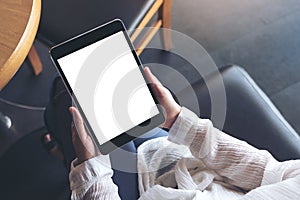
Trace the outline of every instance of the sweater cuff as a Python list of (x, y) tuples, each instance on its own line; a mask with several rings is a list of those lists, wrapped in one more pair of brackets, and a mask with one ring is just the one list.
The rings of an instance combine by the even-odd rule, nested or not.
[(71, 171), (69, 175), (70, 185), (71, 190), (74, 190), (85, 185), (93, 182), (99, 179), (105, 178), (111, 178), (113, 174), (108, 156), (100, 155), (98, 156), (93, 158), (86, 161), (75, 167), (74, 163), (76, 163), (77, 159), (73, 160), (71, 164)]
[(198, 127), (194, 125), (197, 123), (199, 119), (197, 115), (191, 111), (184, 107), (182, 107), (181, 111), (174, 123), (169, 131), (168, 140), (174, 143), (189, 146), (192, 142), (195, 136), (195, 134), (190, 134), (192, 133), (196, 133), (196, 131), (192, 131), (192, 129), (194, 129)]

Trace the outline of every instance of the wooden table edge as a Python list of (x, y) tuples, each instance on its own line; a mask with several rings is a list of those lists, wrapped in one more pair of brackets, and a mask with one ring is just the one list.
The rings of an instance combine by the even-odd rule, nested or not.
[(32, 7), (28, 23), (22, 36), (16, 48), (13, 52), (9, 58), (0, 69), (0, 92), (12, 78), (18, 70), (24, 61), (30, 50), (35, 38), (38, 28), (40, 19), (41, 11), (41, 0), (33, 0)]

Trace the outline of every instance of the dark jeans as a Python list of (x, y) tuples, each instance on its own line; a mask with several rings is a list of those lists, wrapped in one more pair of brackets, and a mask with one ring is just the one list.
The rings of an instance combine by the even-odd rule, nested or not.
[[(49, 132), (59, 145), (65, 157), (65, 165), (69, 170), (71, 161), (75, 159), (76, 156), (73, 147), (71, 135), (71, 126), (72, 118), (68, 109), (72, 104), (71, 99), (60, 77), (56, 77), (54, 80), (50, 95), (50, 99), (45, 112), (45, 123)], [(114, 171), (113, 180), (118, 186), (121, 199), (138, 199), (139, 195), (138, 188), (137, 165), (137, 147), (147, 140), (163, 136), (167, 136), (167, 132), (161, 129), (157, 128), (149, 132), (142, 137), (130, 142), (122, 147), (110, 153), (111, 164)]]

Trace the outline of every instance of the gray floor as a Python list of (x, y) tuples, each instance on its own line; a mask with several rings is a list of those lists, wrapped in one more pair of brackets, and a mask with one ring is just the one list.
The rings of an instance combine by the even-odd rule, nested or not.
[(300, 38), (300, 0), (253, 0), (249, 1), (231, 0), (224, 1), (214, 0), (173, 0), (172, 28), (185, 34), (191, 37), (200, 43), (208, 52), (212, 57), (218, 66), (231, 63), (242, 66), (255, 80), (277, 106), (282, 113), (295, 129), (300, 133), (300, 125), (299, 121), (300, 115)]

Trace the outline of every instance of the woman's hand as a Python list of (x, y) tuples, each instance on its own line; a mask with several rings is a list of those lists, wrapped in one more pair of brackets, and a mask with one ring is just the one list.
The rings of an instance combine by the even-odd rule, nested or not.
[(163, 126), (165, 128), (170, 129), (172, 125), (176, 119), (179, 114), (181, 110), (181, 108), (176, 102), (172, 96), (169, 90), (164, 87), (154, 75), (153, 75), (148, 67), (146, 67), (145, 66), (144, 71), (149, 81), (152, 85), (157, 95), (159, 103), (163, 107), (164, 113), (166, 120)]
[[(92, 139), (88, 133), (87, 129), (85, 127), (84, 122), (78, 110), (74, 107), (70, 107), (69, 110), (73, 117), (73, 121), (71, 127), (72, 133), (72, 137), (74, 149), (78, 159), (76, 165), (78, 165), (85, 161), (90, 159), (100, 154), (97, 149), (92, 140)], [(163, 127), (170, 129), (172, 125), (181, 111), (181, 107), (176, 103), (171, 94), (169, 90), (165, 88), (151, 72), (149, 68), (145, 66), (144, 71), (148, 79), (152, 85), (157, 95), (159, 103), (163, 107), (164, 113), (166, 120)]]
[(78, 110), (74, 107), (70, 107), (69, 110), (71, 114), (73, 117), (73, 121), (71, 126), (72, 134), (72, 140), (75, 152), (77, 156), (77, 161), (76, 165), (78, 165), (85, 161), (90, 159), (100, 154), (99, 153), (96, 147), (93, 142), (85, 127), (84, 122)]

